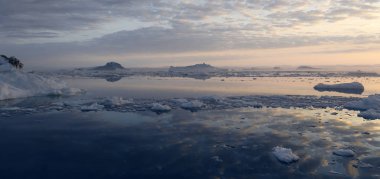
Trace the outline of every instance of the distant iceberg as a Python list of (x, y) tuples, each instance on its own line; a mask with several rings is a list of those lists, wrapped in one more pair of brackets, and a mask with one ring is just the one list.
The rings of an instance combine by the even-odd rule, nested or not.
[(73, 88), (68, 88), (65, 82), (51, 77), (46, 77), (36, 74), (32, 73), (28, 73), (16, 68), (10, 64), (5, 58), (1, 56), (0, 59), (0, 100), (19, 98), (29, 97), (33, 96), (56, 95), (71, 95), (76, 94), (81, 92), (81, 90)]
[(332, 91), (344, 93), (355, 94), (362, 94), (364, 91), (364, 87), (361, 83), (357, 82), (353, 82), (351, 83), (332, 84), (325, 84), (321, 83), (315, 86), (314, 88), (315, 90), (323, 92), (324, 91)]

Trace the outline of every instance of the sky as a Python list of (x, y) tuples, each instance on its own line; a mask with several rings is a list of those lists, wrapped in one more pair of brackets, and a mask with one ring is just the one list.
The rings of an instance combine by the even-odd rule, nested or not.
[(365, 65), (380, 64), (380, 0), (207, 0), (41, 0), (0, 0), (0, 54), (19, 57), (29, 69), (82, 67), (99, 65), (109, 61), (116, 61), (127, 67), (158, 67), (174, 65), (186, 65), (205, 62), (217, 66), (241, 66), (245, 67), (264, 66), (299, 65)]

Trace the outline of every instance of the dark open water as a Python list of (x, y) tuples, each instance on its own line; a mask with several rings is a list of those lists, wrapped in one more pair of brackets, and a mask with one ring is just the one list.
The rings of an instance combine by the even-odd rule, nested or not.
[[(178, 110), (159, 115), (152, 112), (136, 113), (97, 112), (83, 113), (74, 111), (70, 113), (54, 112), (50, 113), (12, 116), (0, 118), (0, 179), (68, 179), (129, 178), (133, 179), (138, 178), (248, 178), (380, 178), (380, 121), (365, 121), (356, 117), (356, 112), (348, 111), (337, 111), (339, 115), (330, 115), (336, 110), (328, 109), (245, 109), (202, 111), (194, 113), (182, 110)], [(301, 159), (296, 163), (288, 165), (278, 162), (271, 153), (271, 149), (276, 146), (291, 148)], [(333, 155), (332, 151), (339, 148), (349, 148), (355, 151), (355, 157), (347, 158)], [(372, 168), (357, 168), (353, 166), (359, 162), (371, 164)]]

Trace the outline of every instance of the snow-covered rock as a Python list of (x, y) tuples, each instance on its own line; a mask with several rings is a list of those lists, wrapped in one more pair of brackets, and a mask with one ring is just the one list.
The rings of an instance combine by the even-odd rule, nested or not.
[(152, 111), (157, 112), (167, 112), (171, 110), (171, 107), (167, 105), (165, 105), (158, 103), (153, 103), (151, 109)]
[(94, 103), (88, 106), (83, 106), (81, 107), (81, 111), (85, 112), (94, 111), (99, 111), (103, 109), (105, 107), (102, 105), (97, 104), (99, 103)]
[(201, 109), (204, 105), (204, 103), (203, 103), (198, 100), (194, 100), (192, 101), (188, 101), (181, 104), (181, 108), (191, 110), (197, 110)]
[(355, 155), (354, 151), (353, 151), (349, 149), (337, 149), (339, 150), (335, 150), (334, 149), (333, 154), (336, 155), (344, 157), (353, 157)]
[(82, 92), (81, 90), (72, 88), (68, 88), (65, 82), (55, 78), (51, 77), (47, 77), (32, 73), (27, 73), (10, 65), (0, 56), (0, 100), (9, 99), (29, 97), (33, 96), (56, 95), (71, 95), (76, 94)]
[(330, 84), (325, 84), (321, 83), (315, 86), (314, 89), (320, 91), (333, 91), (345, 93), (360, 94), (362, 94), (364, 91), (364, 87), (361, 83), (357, 82), (353, 82), (352, 83)]
[(280, 162), (287, 163), (287, 164), (295, 162), (299, 160), (299, 157), (295, 154), (293, 153), (291, 149), (281, 147), (277, 146), (272, 149), (273, 156), (274, 155)]

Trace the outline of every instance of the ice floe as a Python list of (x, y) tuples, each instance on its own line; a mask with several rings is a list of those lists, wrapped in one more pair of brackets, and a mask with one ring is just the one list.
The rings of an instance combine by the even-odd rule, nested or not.
[(364, 87), (361, 83), (357, 82), (353, 82), (351, 83), (331, 84), (325, 84), (321, 83), (315, 86), (314, 89), (320, 91), (332, 91), (345, 93), (356, 94), (362, 94), (364, 91)]
[(133, 103), (133, 100), (131, 99), (127, 99), (129, 100), (124, 99), (121, 97), (110, 97), (112, 98), (105, 99), (103, 103), (104, 105), (109, 106), (121, 106), (127, 104)]
[(273, 155), (281, 162), (289, 164), (295, 162), (296, 162), (300, 159), (299, 156), (298, 156), (292, 152), (292, 150), (288, 148), (285, 148), (277, 146), (272, 149), (272, 151)]
[(333, 153), (335, 155), (345, 157), (351, 157), (355, 156), (355, 152), (349, 149), (336, 149), (338, 150), (334, 150)]
[(380, 119), (380, 94), (375, 94), (377, 95), (371, 95), (366, 98), (356, 101), (346, 103), (344, 106), (346, 109), (355, 110), (359, 110), (361, 111), (358, 116), (362, 117), (366, 119)]
[(205, 104), (198, 100), (191, 100), (193, 101), (188, 101), (181, 104), (181, 108), (191, 110), (198, 110), (202, 108)]
[(167, 105), (165, 105), (158, 103), (153, 103), (151, 109), (152, 111), (157, 112), (167, 112), (171, 110), (171, 107)]

